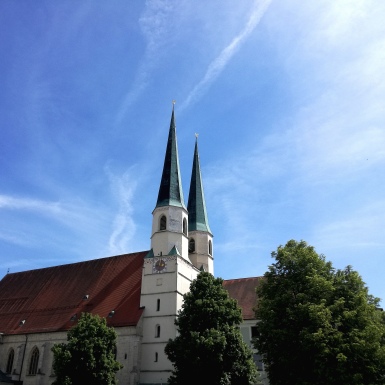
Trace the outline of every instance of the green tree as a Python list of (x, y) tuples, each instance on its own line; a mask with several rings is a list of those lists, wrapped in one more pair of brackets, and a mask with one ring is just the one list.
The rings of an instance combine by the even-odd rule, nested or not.
[(56, 379), (53, 385), (112, 385), (116, 384), (116, 380), (115, 373), (122, 367), (115, 359), (116, 333), (114, 329), (107, 326), (105, 319), (89, 313), (83, 313), (78, 322), (67, 334), (67, 339), (68, 343), (55, 344), (52, 349), (54, 356), (53, 370), (55, 371)]
[(252, 357), (252, 352), (244, 342), (240, 333), (239, 325), (242, 321), (241, 310), (234, 299), (229, 298), (228, 292), (223, 288), (223, 279), (215, 278), (209, 273), (201, 272), (191, 285), (188, 293), (184, 295), (184, 302), (175, 322), (179, 333), (175, 339), (169, 341), (165, 349), (167, 356), (174, 365), (174, 369), (169, 381), (169, 385), (189, 385), (203, 383), (213, 385), (244, 385), (255, 384), (257, 377), (257, 372)]
[(365, 385), (383, 385), (385, 381), (385, 325), (383, 312), (378, 308), (379, 300), (368, 294), (368, 290), (359, 274), (350, 267), (340, 270), (335, 270), (330, 262), (326, 261), (324, 256), (317, 254), (313, 247), (307, 245), (304, 241), (298, 242), (291, 240), (284, 246), (278, 247), (277, 251), (272, 253), (275, 262), (264, 275), (264, 279), (257, 289), (258, 301), (256, 312), (258, 336), (255, 340), (255, 346), (263, 356), (271, 385)]

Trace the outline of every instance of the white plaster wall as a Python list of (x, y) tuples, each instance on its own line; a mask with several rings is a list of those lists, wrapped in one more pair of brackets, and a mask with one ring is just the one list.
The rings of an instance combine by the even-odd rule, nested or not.
[[(254, 353), (257, 353), (257, 350), (253, 348), (252, 340), (251, 327), (257, 326), (256, 325), (257, 321), (255, 320), (244, 320), (242, 324), (240, 326), (241, 333), (246, 344), (252, 349)], [(260, 379), (263, 385), (269, 385), (269, 383), (266, 372), (264, 371), (259, 371), (260, 377)]]
[(117, 361), (123, 365), (123, 368), (117, 372), (118, 383), (121, 385), (125, 384), (130, 385), (135, 385), (136, 383), (135, 379), (139, 376), (140, 362), (139, 364), (141, 343), (142, 338), (138, 334), (137, 328), (133, 327), (115, 328), (118, 336), (117, 353)]
[(174, 232), (182, 232), (183, 228), (182, 227), (184, 217), (188, 224), (188, 215), (187, 211), (182, 208), (178, 207), (170, 206), (166, 206), (164, 207), (160, 207), (156, 208), (153, 212), (152, 233), (153, 234), (159, 231), (160, 217), (163, 215), (165, 215), (167, 219), (167, 230)]
[[(167, 315), (176, 314), (176, 298), (177, 294), (174, 290), (174, 292), (165, 293), (163, 292), (157, 294), (159, 295), (150, 295), (142, 297), (142, 305), (145, 306), (145, 313), (146, 317), (150, 316), (157, 317), (161, 317)], [(159, 311), (155, 310), (157, 309), (158, 299), (160, 304)]]
[[(188, 237), (183, 232), (183, 219), (186, 219), (186, 223), (188, 223), (188, 216), (186, 211), (181, 208), (171, 206), (156, 208), (153, 213), (151, 244), (155, 257), (161, 254), (166, 256), (175, 245), (181, 254), (185, 259), (188, 258)], [(159, 232), (159, 223), (161, 215), (165, 215), (167, 219), (167, 229)]]
[[(213, 253), (214, 255), (213, 246), (213, 239), (211, 235), (206, 232), (198, 231), (193, 231), (189, 233), (189, 238), (194, 238), (195, 242), (195, 252), (189, 253), (189, 257), (192, 263), (198, 268), (199, 268), (203, 265), (208, 272), (214, 275)], [(209, 241), (211, 241), (212, 251), (211, 255), (208, 254), (209, 248)]]
[[(157, 383), (166, 382), (172, 370), (172, 365), (164, 352), (164, 348), (170, 338), (175, 338), (176, 334), (176, 327), (174, 323), (178, 312), (183, 302), (182, 295), (189, 291), (190, 285), (193, 279), (195, 279), (199, 271), (189, 262), (180, 257), (163, 257), (167, 262), (167, 271), (162, 273), (154, 273), (152, 266), (154, 259), (147, 259), (143, 270), (141, 304), (144, 308), (143, 319), (143, 333), (141, 363), (140, 383)], [(156, 337), (156, 326), (160, 324), (160, 336)], [(160, 307), (158, 312), (157, 308), (157, 300), (160, 299)], [(159, 360), (155, 362), (156, 352)]]
[(178, 276), (177, 289), (179, 293), (184, 294), (188, 292), (189, 291), (191, 282), (195, 279), (199, 273), (199, 270), (194, 266), (190, 263), (188, 263), (183, 260), (179, 260), (178, 263)]
[[(15, 352), (12, 380), (22, 380), (24, 385), (47, 385), (52, 383), (54, 379), (52, 371), (53, 355), (51, 349), (54, 344), (66, 341), (66, 332), (59, 332), (57, 333), (40, 333), (24, 335), (10, 335), (3, 338), (4, 343), (0, 347), (0, 367), (2, 371), (5, 371), (7, 363), (9, 350), (12, 346)], [(28, 375), (31, 353), (35, 346), (39, 349), (38, 375)]]
[[(25, 335), (14, 335), (4, 336), (3, 340), (3, 344), (0, 344), (0, 369), (5, 372), (10, 348), (12, 347), (15, 351), (14, 366), (15, 371), (11, 378), (14, 380), (22, 380), (24, 385), (50, 385), (55, 379), (52, 368), (53, 362), (53, 353), (51, 350), (54, 344), (67, 342), (67, 332), (53, 332), (51, 333), (44, 333), (28, 334), (27, 344)], [(131, 382), (132, 372), (135, 366), (138, 367), (138, 361), (141, 338), (138, 334), (135, 327), (124, 327), (115, 329), (118, 335), (117, 344), (117, 360), (125, 366), (117, 373), (117, 378), (120, 384), (134, 385), (136, 382)], [(35, 346), (39, 349), (38, 375), (28, 375), (30, 358), (32, 350)], [(24, 359), (23, 358), (25, 343), (26, 345)]]
[[(163, 340), (167, 342), (169, 338), (174, 338), (176, 334), (174, 323), (176, 316), (175, 312), (174, 314), (155, 317), (152, 316), (144, 317), (143, 337), (142, 344), (151, 343), (158, 343)], [(160, 325), (161, 328), (160, 337), (156, 337), (156, 325)]]
[[(165, 275), (165, 273), (171, 273), (176, 271), (176, 261), (177, 257), (175, 256), (164, 256), (160, 257), (150, 258), (145, 258), (144, 261), (142, 279), (147, 276), (154, 276), (154, 283), (156, 279), (155, 277), (158, 276), (160, 277)], [(160, 272), (156, 272), (153, 267), (155, 262), (158, 258), (162, 258), (167, 264), (166, 268), (162, 271)], [(142, 282), (142, 294), (144, 289), (145, 291), (147, 286), (149, 288), (150, 280), (149, 283), (143, 284), (143, 280)], [(150, 278), (146, 278), (147, 280)]]
[[(190, 232), (190, 236), (195, 238), (196, 244), (196, 251), (199, 255), (200, 254), (208, 255), (209, 248), (208, 246), (210, 240), (212, 243), (213, 239), (212, 236), (206, 232), (198, 231), (192, 231), (194, 232)], [(213, 249), (212, 252), (211, 256), (213, 256)]]
[[(167, 266), (163, 272), (159, 273), (154, 273), (153, 270), (154, 259), (152, 258), (145, 259), (142, 280), (141, 296), (142, 298), (146, 295), (167, 292), (176, 291), (176, 257), (165, 257), (164, 260), (166, 260)], [(141, 303), (141, 307), (145, 305)]]
[(140, 380), (140, 384), (158, 384), (167, 385), (169, 376), (171, 375), (171, 371), (166, 370), (168, 371), (156, 372), (150, 372), (142, 373), (142, 376)]

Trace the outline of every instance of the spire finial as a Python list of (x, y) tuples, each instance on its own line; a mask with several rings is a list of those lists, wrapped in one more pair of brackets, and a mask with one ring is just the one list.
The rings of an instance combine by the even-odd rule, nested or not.
[(172, 102), (173, 107), (172, 108), (174, 112), (174, 107), (176, 102), (177, 101), (173, 99)]
[(198, 139), (199, 134), (197, 133), (195, 133), (196, 140), (197, 139)]

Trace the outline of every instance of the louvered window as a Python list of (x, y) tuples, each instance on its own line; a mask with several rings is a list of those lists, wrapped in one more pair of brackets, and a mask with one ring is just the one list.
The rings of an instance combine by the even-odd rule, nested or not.
[(183, 234), (187, 235), (187, 221), (185, 217), (183, 220)]
[(189, 253), (191, 253), (195, 252), (195, 240), (192, 238), (190, 238), (189, 243)]
[(167, 221), (166, 216), (162, 215), (160, 219), (160, 226), (159, 228), (161, 231), (166, 230), (167, 226)]

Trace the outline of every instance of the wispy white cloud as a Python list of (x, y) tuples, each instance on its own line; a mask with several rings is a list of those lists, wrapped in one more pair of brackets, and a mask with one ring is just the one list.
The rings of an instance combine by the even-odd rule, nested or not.
[[(148, 0), (145, 4), (145, 8), (139, 22), (140, 28), (146, 42), (146, 48), (135, 78), (126, 94), (117, 114), (117, 123), (121, 122), (127, 111), (147, 87), (155, 68), (159, 69), (160, 65), (168, 53), (174, 57), (176, 53), (169, 51), (172, 49), (180, 51), (180, 47), (175, 47), (175, 42), (179, 41), (179, 46), (191, 45), (191, 40), (198, 41), (197, 47), (207, 47), (201, 50), (206, 53), (209, 46), (221, 44), (224, 33), (223, 26), (228, 25), (231, 31), (235, 29), (234, 24), (238, 30), (242, 17), (238, 17), (237, 9), (246, 12), (243, 6), (239, 6), (235, 11), (233, 5), (229, 6), (220, 2), (210, 5), (200, 6), (190, 1), (181, 1), (177, 3), (167, 0)], [(199, 98), (207, 88), (219, 75), (243, 43), (254, 30), (271, 2), (271, 0), (255, 0), (246, 24), (242, 29), (209, 65), (204, 76), (193, 89), (179, 108), (180, 111)], [(214, 11), (226, 19), (213, 22), (212, 18), (206, 19)], [(202, 52), (198, 52), (196, 46), (192, 54), (201, 59)], [(204, 30), (205, 34), (200, 34), (196, 30)]]
[(153, 55), (158, 52), (165, 43), (165, 39), (169, 33), (169, 29), (171, 21), (170, 18), (171, 13), (175, 10), (174, 4), (168, 0), (147, 0), (144, 12), (139, 21), (143, 35), (144, 35), (147, 41), (147, 53)]
[[(359, 2), (349, 9), (350, 1), (342, 4), (329, 4), (329, 9), (310, 31), (307, 37), (303, 36), (300, 40), (301, 58), (301, 68), (308, 67), (308, 71), (304, 72), (305, 77), (313, 76), (316, 80), (307, 84), (314, 87), (310, 99), (304, 103), (293, 123), (293, 132), (296, 138), (297, 151), (302, 155), (299, 159), (302, 163), (303, 172), (310, 173), (314, 179), (334, 176), (339, 177), (360, 176), (362, 172), (367, 172), (376, 165), (385, 163), (385, 131), (381, 123), (385, 118), (385, 113), (381, 102), (385, 97), (385, 76), (383, 70), (385, 63), (385, 27), (382, 21), (385, 7), (381, 4), (382, 14), (377, 2)], [(317, 56), (319, 46), (322, 51), (322, 57)], [(288, 67), (294, 68), (295, 64), (292, 60)]]
[(10, 243), (15, 245), (24, 246), (31, 246), (34, 244), (31, 240), (30, 236), (26, 233), (20, 234), (21, 233), (15, 234), (15, 232), (10, 232), (9, 229), (3, 229), (1, 230), (0, 231), (0, 238), (1, 240), (7, 242), (5, 243)]
[(133, 199), (137, 184), (134, 174), (134, 168), (130, 168), (121, 175), (114, 174), (108, 166), (105, 170), (108, 176), (111, 190), (118, 204), (118, 210), (113, 220), (112, 229), (108, 242), (109, 246), (108, 254), (113, 255), (120, 254), (132, 249), (130, 244), (136, 231), (136, 226), (133, 217)]
[(146, 0), (144, 12), (139, 20), (139, 24), (143, 35), (146, 41), (146, 45), (145, 52), (140, 64), (134, 81), (126, 94), (117, 114), (117, 121), (118, 125), (123, 119), (127, 111), (146, 88), (149, 80), (149, 76), (163, 55), (162, 49), (167, 43), (169, 39), (172, 16), (176, 11), (177, 8), (168, 0)]
[(0, 209), (7, 210), (17, 210), (23, 212), (29, 211), (38, 214), (36, 215), (48, 216), (58, 222), (63, 223), (69, 227), (81, 226), (85, 223), (91, 221), (90, 217), (95, 221), (101, 220), (103, 216), (102, 212), (80, 200), (69, 202), (41, 200), (22, 197), (15, 197), (7, 195), (0, 195)]
[[(248, 159), (242, 158), (242, 165), (258, 165), (263, 164), (273, 171), (273, 176), (282, 175), (281, 171), (289, 172), (296, 177), (302, 176), (313, 182), (341, 178), (359, 177), (385, 162), (385, 131), (382, 123), (385, 118), (385, 111), (382, 105), (385, 98), (385, 26), (381, 19), (385, 11), (385, 5), (374, 1), (343, 1), (336, 3), (323, 1), (316, 8), (290, 2), (285, 8), (276, 7), (267, 22), (273, 40), (283, 43), (279, 47), (283, 66), (291, 82), (286, 85), (290, 88), (294, 107), (266, 135), (255, 144), (255, 151), (250, 151)], [(299, 23), (298, 28), (287, 29), (287, 25), (281, 22), (284, 15), (291, 14), (297, 15), (295, 22)], [(319, 7), (323, 7), (321, 13)]]
[(201, 97), (209, 85), (217, 78), (248, 36), (252, 33), (258, 24), (271, 2), (271, 0), (265, 0), (259, 1), (257, 0), (246, 25), (240, 33), (232, 39), (231, 43), (224, 48), (219, 55), (210, 63), (204, 76), (195, 86), (181, 105), (179, 110), (182, 110)]
[(43, 214), (53, 215), (56, 216), (65, 212), (62, 206), (59, 202), (53, 202), (38, 200), (27, 198), (21, 198), (4, 195), (0, 195), (0, 209), (25, 210), (30, 210), (37, 211)]
[[(384, 208), (380, 179), (385, 166), (385, 131), (382, 123), (385, 119), (382, 102), (385, 98), (384, 47), (385, 26), (382, 20), (385, 10), (385, 6), (370, 1), (333, 3), (326, 1), (314, 7), (292, 2), (281, 10), (277, 5), (266, 20), (272, 42), (278, 42), (276, 48), (281, 50), (281, 63), (287, 76), (294, 109), (289, 109), (262, 138), (258, 136), (254, 143), (248, 143), (249, 151), (243, 151), (243, 155), (229, 154), (206, 172), (208, 182), (205, 191), (223, 223), (236, 223), (237, 230), (221, 228), (225, 236), (222, 244), (216, 245), (225, 253), (231, 246), (226, 239), (236, 233), (242, 239), (258, 245), (276, 233), (289, 238), (311, 239), (323, 250), (328, 246), (370, 245), (382, 249)], [(289, 15), (295, 15), (293, 29), (281, 22)], [(264, 223), (272, 233), (266, 235)], [(320, 13), (318, 7), (324, 7)]]
[[(8, 243), (18, 244), (27, 247), (39, 247), (56, 245), (57, 248), (67, 248), (68, 251), (74, 252), (67, 242), (65, 234), (68, 231), (77, 235), (81, 233), (87, 238), (103, 232), (104, 224), (108, 215), (101, 209), (87, 204), (83, 201), (69, 202), (51, 201), (34, 199), (23, 197), (15, 197), (7, 195), (0, 195), (0, 210), (4, 211), (3, 219), (6, 212), (11, 210), (18, 212), (12, 215), (13, 221), (8, 226), (1, 229), (0, 234), (0, 238)], [(31, 227), (26, 224), (24, 219), (29, 213), (34, 216), (35, 225)]]

